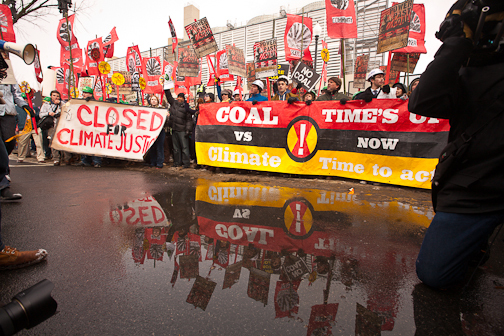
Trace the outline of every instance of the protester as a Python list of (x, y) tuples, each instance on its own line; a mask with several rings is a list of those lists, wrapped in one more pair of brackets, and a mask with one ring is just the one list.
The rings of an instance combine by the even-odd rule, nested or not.
[(367, 81), (371, 82), (371, 86), (356, 96), (355, 99), (360, 99), (364, 100), (369, 103), (373, 98), (381, 99), (387, 99), (396, 98), (396, 89), (392, 88), (388, 85), (384, 85), (385, 81), (385, 73), (380, 69), (374, 69), (370, 71), (367, 77)]
[(331, 100), (341, 101), (341, 100), (345, 102), (349, 99), (348, 98), (345, 94), (339, 92), (342, 83), (340, 78), (336, 77), (332, 77), (328, 79), (328, 83), (326, 91), (326, 93), (322, 95), (317, 98), (317, 101), (333, 101)]
[[(150, 148), (150, 166), (159, 169), (163, 168), (164, 158), (164, 145), (166, 134), (163, 127), (157, 138)], [(150, 106), (154, 108), (159, 108), (159, 100), (156, 95), (152, 95), (149, 100)]]
[[(97, 156), (89, 155), (81, 155), (81, 161), (76, 164), (78, 166), (82, 166), (89, 167), (92, 165), (96, 168), (101, 168), (102, 164), (102, 158)], [(84, 99), (89, 102), (90, 101), (95, 100), (93, 92), (94, 93), (92, 88), (86, 86), (86, 87), (83, 88), (82, 93), (83, 99)]]
[(408, 98), (407, 90), (406, 89), (405, 85), (399, 82), (393, 85), (393, 88), (396, 88), (396, 98), (399, 98), (403, 100), (407, 100)]
[(233, 101), (231, 97), (232, 95), (232, 91), (228, 89), (226, 89), (222, 91), (221, 96), (220, 98), (221, 102), (225, 103), (229, 103)]
[[(192, 123), (192, 116), (196, 111), (191, 109), (185, 100), (185, 96), (183, 93), (179, 93), (176, 100), (172, 97), (170, 89), (165, 89), (165, 94), (170, 106), (170, 114), (168, 124), (172, 129), (174, 163), (173, 167), (179, 167), (183, 164), (183, 168), (190, 168), (190, 155), (189, 151), (188, 138), (192, 131), (193, 126)], [(206, 98), (208, 94), (204, 96)]]
[(310, 92), (306, 92), (303, 96), (303, 101), (305, 102), (309, 100), (311, 101), (315, 101), (316, 100), (316, 96), (315, 92), (311, 91)]
[[(424, 284), (437, 288), (445, 288), (463, 280), (470, 265), (480, 267), (488, 256), (488, 240), (496, 228), (504, 222), (504, 131), (504, 79), (504, 52), (501, 41), (496, 40), (499, 25), (504, 13), (504, 2), (496, 0), (484, 0), (479, 2), (458, 1), (452, 7), (436, 35), (443, 43), (410, 96), (408, 107), (410, 112), (428, 117), (449, 119), (450, 129), (448, 140), (450, 144), (443, 150), (433, 178), (432, 196), (435, 215), (425, 235), (416, 263), (417, 275)], [(465, 13), (465, 18), (479, 17), (483, 6), (490, 6), (481, 39), (474, 42), (472, 38), (479, 20), (467, 20), (455, 13)]]
[[(17, 138), (18, 146), (18, 162), (23, 162), (26, 157), (30, 154), (31, 140), (32, 136), (35, 143), (38, 163), (45, 163), (45, 157), (42, 146), (42, 136), (40, 128), (35, 129), (32, 120), (32, 131), (26, 134), (21, 135)], [(25, 125), (27, 118), (32, 119), (27, 114), (24, 109), (17, 106), (16, 108), (17, 112), (17, 121), (18, 129), (21, 130), (25, 127)], [(39, 112), (37, 107), (34, 107), (35, 115), (38, 116)], [(26, 100), (26, 96), (25, 93), (22, 93), (22, 97)]]
[(213, 93), (205, 93), (204, 98), (205, 103), (211, 103), (215, 102), (215, 97)]
[[(28, 266), (40, 262), (46, 258), (48, 254), (46, 250), (41, 249), (30, 251), (19, 251), (15, 248), (5, 245), (2, 239), (1, 232), (1, 209), (0, 211), (0, 271), (16, 269)], [(2, 181), (5, 179), (9, 169), (8, 163), (9, 159), (7, 151), (3, 142), (0, 142), (0, 180)]]
[(250, 89), (249, 92), (249, 98), (245, 101), (251, 101), (256, 103), (260, 101), (266, 101), (269, 99), (268, 98), (261, 95), (262, 90), (264, 89), (264, 85), (262, 81), (260, 80), (255, 80), (252, 84)]
[(409, 88), (409, 92), (410, 96), (411, 94), (415, 89), (418, 85), (420, 81), (420, 78), (416, 78), (410, 83)]
[(238, 89), (234, 90), (233, 95), (234, 102), (235, 101), (242, 101), (241, 94), (240, 96), (240, 92)]
[[(41, 130), (42, 142), (43, 149), (45, 157), (44, 160), (51, 160), (52, 158), (52, 152), (50, 147), (49, 146), (50, 141), (48, 137), (48, 130), (44, 129), (45, 130)], [(42, 104), (40, 108), (45, 104), (48, 103), (50, 104), (52, 98), (48, 97), (44, 97), (43, 100)], [(40, 111), (39, 113), (39, 119), (40, 117)]]
[(292, 103), (293, 101), (297, 101), (299, 100), (296, 94), (292, 93), (293, 92), (288, 92), (287, 87), (288, 89), (288, 78), (283, 75), (278, 77), (277, 83), (278, 93), (273, 96), (272, 101), (289, 101)]

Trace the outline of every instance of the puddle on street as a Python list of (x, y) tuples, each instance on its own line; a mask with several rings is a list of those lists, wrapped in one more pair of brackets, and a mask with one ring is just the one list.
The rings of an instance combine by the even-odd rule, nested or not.
[[(311, 189), (296, 189), (237, 182), (219, 182), (198, 180), (195, 187), (179, 188), (119, 204), (114, 204), (104, 216), (104, 223), (120, 231), (122, 236), (121, 248), (126, 277), (145, 277), (147, 281), (163, 282), (167, 285), (158, 296), (167, 306), (161, 307), (175, 323), (170, 326), (170, 334), (237, 334), (244, 330), (248, 334), (341, 335), (414, 334), (420, 319), (432, 312), (429, 290), (416, 286), (415, 261), (425, 229), (433, 218), (432, 210), (398, 202), (371, 203), (360, 199), (355, 194)], [(453, 318), (446, 320), (457, 332), (464, 330), (456, 311)], [(427, 332), (431, 327), (428, 320), (423, 327)]]

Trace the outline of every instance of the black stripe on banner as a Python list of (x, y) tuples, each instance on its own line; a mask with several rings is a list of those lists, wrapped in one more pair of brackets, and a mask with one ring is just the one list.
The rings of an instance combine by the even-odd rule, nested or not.
[[(350, 130), (341, 130), (321, 129), (318, 138), (317, 150), (329, 150), (369, 154), (393, 156), (423, 158), (437, 158), (446, 144), (448, 137), (448, 132), (393, 132)], [(287, 129), (281, 128), (268, 128), (221, 126), (196, 126), (196, 141), (203, 142), (252, 146), (278, 148), (285, 148), (287, 143)]]

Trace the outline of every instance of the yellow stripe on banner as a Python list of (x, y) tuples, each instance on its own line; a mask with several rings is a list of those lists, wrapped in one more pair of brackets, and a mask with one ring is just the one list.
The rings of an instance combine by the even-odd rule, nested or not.
[(196, 152), (199, 164), (212, 166), (275, 172), (292, 174), (334, 176), (426, 189), (430, 189), (430, 184), (438, 159), (432, 159), (390, 156), (337, 151), (320, 150), (309, 160), (305, 162), (296, 162), (289, 157), (285, 149), (225, 144), (196, 142)]

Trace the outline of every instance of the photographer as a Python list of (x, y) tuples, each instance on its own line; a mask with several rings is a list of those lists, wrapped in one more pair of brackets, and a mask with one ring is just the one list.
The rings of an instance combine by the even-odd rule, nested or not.
[[(409, 111), (423, 116), (449, 119), (451, 127), (449, 134), (449, 145), (442, 151), (433, 181), (432, 190), (433, 204), (436, 214), (426, 233), (416, 264), (418, 277), (427, 285), (437, 288), (443, 288), (463, 280), (470, 265), (479, 266), (487, 256), (488, 239), (499, 225), (504, 222), (504, 107), (504, 52), (501, 38), (499, 34), (504, 6), (503, 1), (489, 0), (468, 2), (464, 0), (455, 3), (436, 35), (443, 43), (434, 60), (427, 68), (409, 99)], [(482, 31), (478, 28), (478, 22), (483, 22)], [(479, 19), (487, 13), (487, 18)]]

